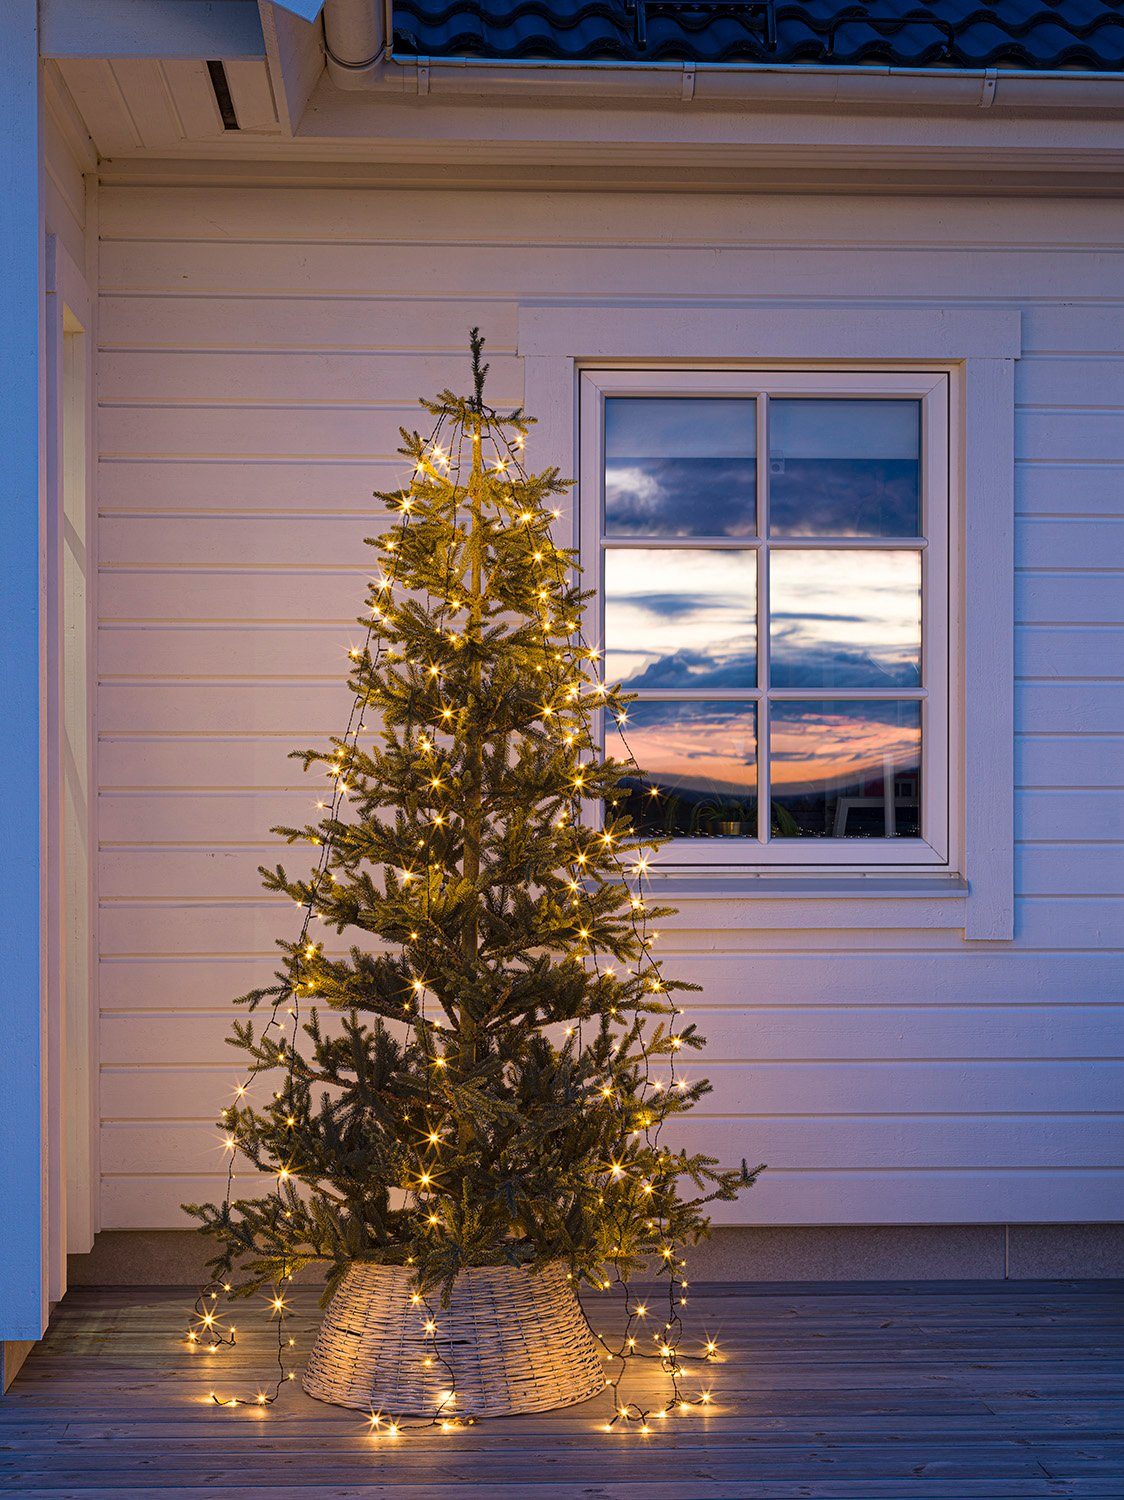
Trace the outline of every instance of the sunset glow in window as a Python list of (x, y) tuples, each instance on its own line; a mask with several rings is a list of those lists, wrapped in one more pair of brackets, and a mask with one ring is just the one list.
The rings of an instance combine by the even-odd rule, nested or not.
[(817, 389), (812, 378), (746, 383), (745, 394), (730, 393), (717, 373), (700, 378), (698, 395), (672, 374), (651, 395), (637, 394), (622, 371), (620, 395), (604, 380), (600, 411), (600, 499), (596, 541), (600, 556), (606, 677), (637, 693), (622, 734), (610, 721), (605, 727), (606, 753), (634, 756), (643, 773), (627, 783), (626, 808), (639, 828), (689, 848), (703, 841), (755, 850), (742, 858), (819, 858), (815, 849), (888, 849), (923, 844), (928, 834), (923, 778), (932, 771), (926, 736), (943, 734), (944, 716), (930, 705), (934, 661), (945, 646), (925, 604), (933, 561), (925, 517), (948, 494), (927, 494), (925, 432), (934, 420), (920, 395), (881, 393), (895, 377), (870, 378), (875, 390), (861, 395), (862, 378), (833, 377), (838, 396)]

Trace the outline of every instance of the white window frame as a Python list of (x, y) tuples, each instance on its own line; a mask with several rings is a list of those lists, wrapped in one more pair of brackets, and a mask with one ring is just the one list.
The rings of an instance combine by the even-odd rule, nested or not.
[[(946, 372), (806, 370), (605, 369), (585, 367), (580, 374), (578, 534), (580, 557), (586, 581), (598, 591), (593, 607), (593, 635), (604, 644), (604, 553), (608, 548), (735, 549), (757, 554), (758, 656), (766, 662), (769, 645), (766, 608), (770, 551), (805, 549), (819, 544), (811, 537), (770, 538), (767, 531), (767, 407), (771, 397), (916, 399), (921, 407), (922, 535), (915, 538), (856, 538), (853, 543), (824, 539), (824, 548), (920, 550), (922, 561), (921, 689), (913, 692), (874, 689), (838, 691), (838, 698), (872, 701), (911, 699), (921, 702), (921, 838), (908, 839), (766, 839), (765, 801), (760, 801), (757, 839), (673, 838), (652, 855), (654, 867), (685, 872), (706, 869), (816, 873), (828, 869), (860, 874), (889, 869), (927, 871), (959, 866), (959, 809), (949, 804), (957, 782), (956, 749), (949, 740), (949, 703), (957, 688), (947, 622), (958, 611), (954, 591), (959, 574), (950, 553), (950, 539), (957, 535), (955, 496), (949, 475), (949, 380)], [(757, 505), (762, 531), (751, 538), (623, 538), (604, 535), (604, 410), (606, 397), (742, 397), (756, 400)], [(758, 763), (765, 769), (769, 744), (769, 699), (805, 700), (825, 695), (800, 689), (764, 691), (758, 686), (735, 695), (757, 705)], [(712, 691), (697, 697), (733, 696)]]
[[(724, 302), (526, 301), (519, 306), (517, 350), (524, 366), (524, 407), (538, 422), (527, 443), (533, 466), (579, 475), (579, 384), (583, 370), (632, 369), (931, 371), (948, 375), (950, 472), (959, 507), (956, 543), (958, 615), (950, 615), (951, 659), (958, 664), (956, 696), (950, 696), (950, 728), (958, 767), (950, 805), (958, 809), (959, 857), (944, 870), (884, 869), (878, 872), (720, 869), (664, 877), (664, 891), (688, 920), (711, 927), (960, 929), (968, 941), (1010, 940), (1014, 929), (1014, 370), (1021, 349), (1020, 313), (1015, 309), (910, 304), (793, 306), (734, 300)], [(578, 544), (577, 505), (563, 516), (573, 524), (569, 544)]]

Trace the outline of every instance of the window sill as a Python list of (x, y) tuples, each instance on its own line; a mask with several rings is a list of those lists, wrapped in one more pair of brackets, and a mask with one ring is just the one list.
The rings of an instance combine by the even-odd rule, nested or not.
[(805, 929), (828, 928), (873, 929), (963, 929), (967, 923), (968, 883), (959, 876), (935, 876), (931, 874), (797, 874), (740, 872), (727, 869), (709, 874), (670, 870), (649, 874), (647, 890), (652, 901), (676, 906), (685, 927), (692, 929)]
[(799, 873), (740, 871), (728, 868), (716, 870), (711, 874), (669, 868), (664, 871), (650, 870), (648, 879), (653, 895), (667, 893), (669, 898), (688, 899), (695, 897), (746, 897), (823, 898), (892, 896), (914, 898), (925, 897), (952, 898), (965, 896), (969, 884), (959, 876), (884, 872), (873, 874), (839, 873)]

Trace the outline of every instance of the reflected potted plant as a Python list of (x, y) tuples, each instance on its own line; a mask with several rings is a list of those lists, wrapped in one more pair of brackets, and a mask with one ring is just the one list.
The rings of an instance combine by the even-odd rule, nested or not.
[(801, 837), (801, 830), (798, 823), (789, 811), (776, 800), (771, 800), (771, 832), (774, 837)]
[(754, 800), (748, 799), (742, 801), (724, 798), (701, 801), (692, 809), (690, 832), (694, 835), (701, 834), (720, 837), (754, 836), (756, 830), (756, 804)]

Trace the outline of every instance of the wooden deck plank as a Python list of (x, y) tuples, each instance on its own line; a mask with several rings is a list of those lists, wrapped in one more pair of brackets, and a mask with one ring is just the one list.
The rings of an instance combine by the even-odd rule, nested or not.
[[(490, 1500), (776, 1500), (810, 1496), (825, 1500), (1097, 1500), (1124, 1495), (1124, 1285), (1110, 1283), (894, 1285), (698, 1288), (689, 1310), (691, 1332), (719, 1336), (724, 1358), (712, 1367), (688, 1358), (688, 1365), (714, 1393), (715, 1409), (662, 1423), (655, 1434), (603, 1433), (604, 1401), (528, 1418), (498, 1420), (448, 1434), (413, 1432), (394, 1443), (369, 1436), (361, 1415), (313, 1402), (292, 1384), (273, 1411), (222, 1411), (206, 1399), (209, 1388), (254, 1389), (269, 1376), (272, 1338), (252, 1305), (239, 1309), (240, 1345), (215, 1357), (187, 1353), (180, 1341), (190, 1300), (181, 1290), (83, 1289), (67, 1297), (0, 1408), (0, 1491), (35, 1500), (204, 1500), (355, 1500), (459, 1500), (488, 1491)], [(318, 1319), (314, 1289), (296, 1289), (294, 1334), (306, 1348)], [(649, 1365), (635, 1377), (634, 1389), (652, 1400), (660, 1389), (659, 1371)], [(608, 1330), (615, 1314), (610, 1303), (591, 1298), (591, 1316)]]
[[(747, 1470), (735, 1479), (701, 1476), (688, 1480), (604, 1479), (579, 1487), (570, 1481), (530, 1482), (509, 1488), (508, 1494), (542, 1500), (623, 1500), (752, 1500), (780, 1500), (784, 1497), (845, 1497), (849, 1500), (951, 1500), (1003, 1500), (1007, 1497), (1068, 1497), (1072, 1500), (1120, 1500), (1119, 1479), (1087, 1477), (1061, 1481), (1044, 1475), (956, 1481), (913, 1476), (909, 1480), (794, 1476), (754, 1477)], [(20, 1489), (22, 1497), (82, 1500), (125, 1494), (131, 1500), (210, 1500), (218, 1493), (228, 1500), (304, 1500), (312, 1493), (320, 1500), (352, 1500), (356, 1497), (386, 1496), (394, 1500), (458, 1500), (480, 1496), (482, 1484), (387, 1484), (370, 1474), (359, 1484), (339, 1484), (329, 1479), (312, 1488), (264, 1476), (259, 1484), (152, 1484), (123, 1488), (113, 1480), (92, 1480), (78, 1488)]]

